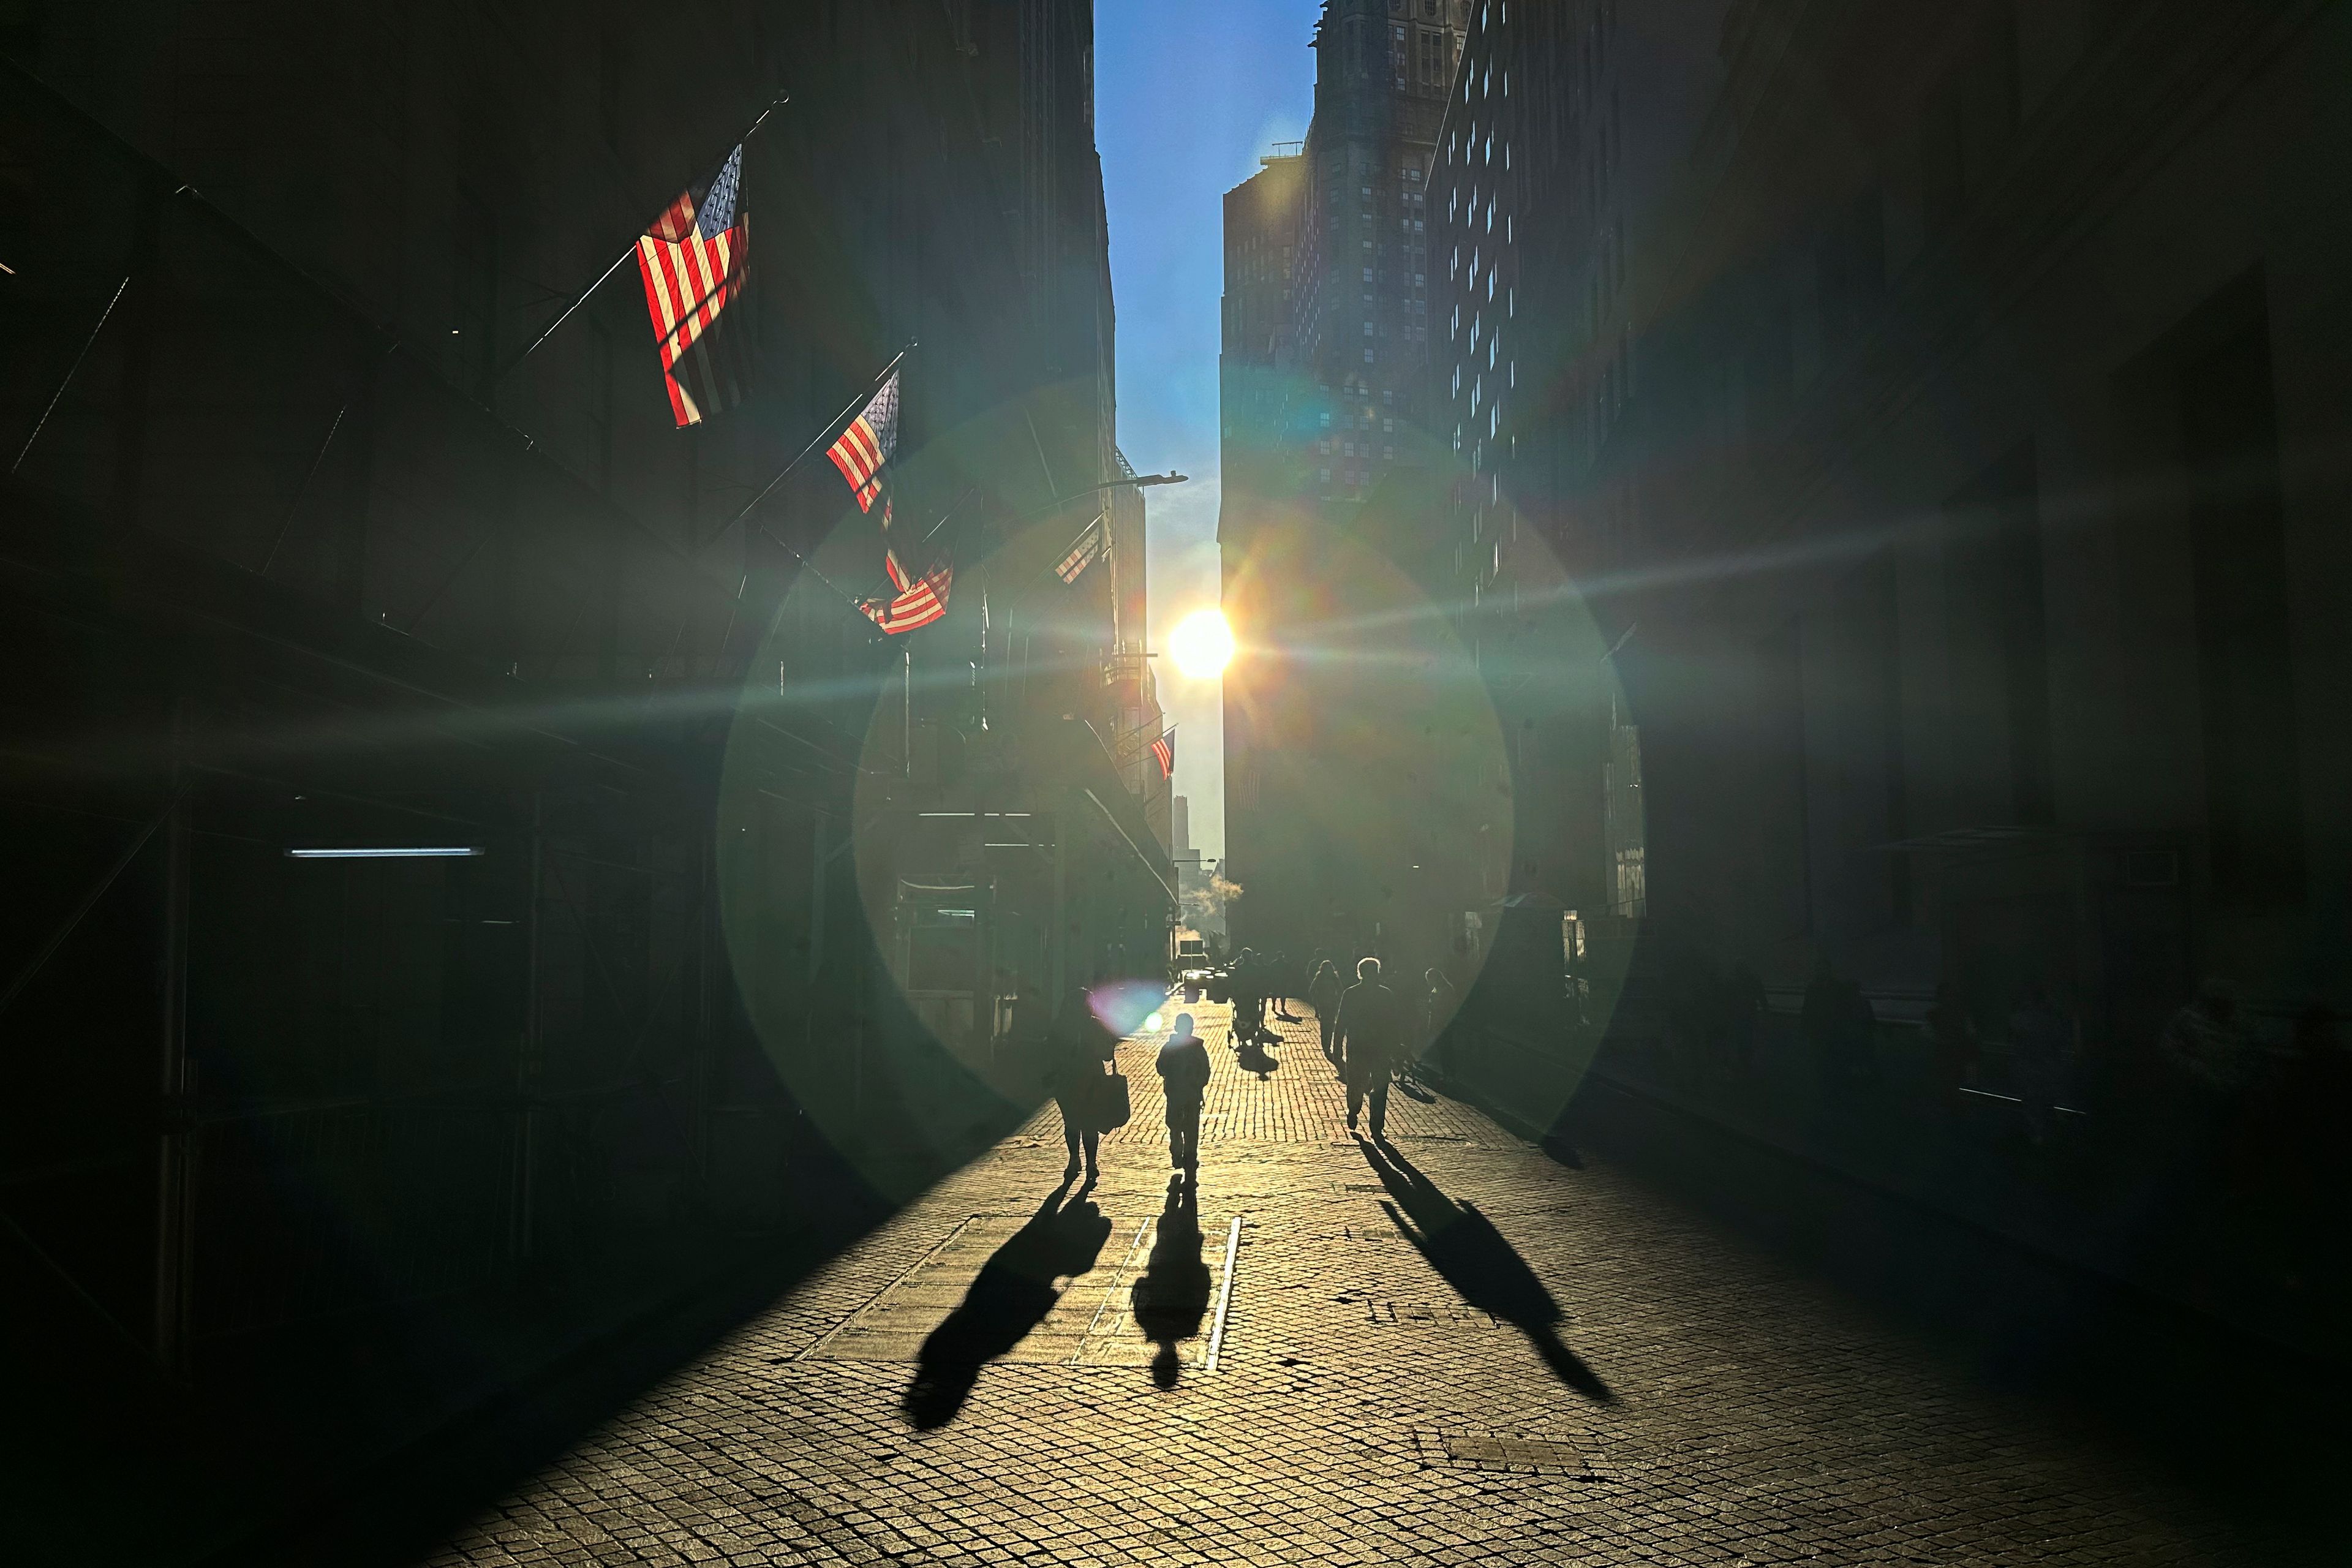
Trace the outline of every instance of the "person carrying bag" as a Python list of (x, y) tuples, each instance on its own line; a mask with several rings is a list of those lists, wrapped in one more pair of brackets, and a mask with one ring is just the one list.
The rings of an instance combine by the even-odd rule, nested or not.
[(1113, 1063), (1108, 1071), (1096, 1076), (1089, 1087), (1093, 1095), (1094, 1113), (1090, 1131), (1097, 1135), (1114, 1131), (1127, 1123), (1131, 1116), (1130, 1083)]
[[(1127, 1081), (1114, 1071), (1106, 1076), (1102, 1064), (1115, 1060), (1118, 1039), (1094, 1015), (1085, 987), (1073, 985), (1055, 1018), (1049, 1041), (1046, 1081), (1061, 1112), (1068, 1162), (1064, 1172), (1065, 1181), (1078, 1176), (1082, 1164), (1089, 1182), (1097, 1177), (1100, 1132), (1124, 1124), (1127, 1117)], [(1105, 1121), (1116, 1108), (1117, 1120)]]

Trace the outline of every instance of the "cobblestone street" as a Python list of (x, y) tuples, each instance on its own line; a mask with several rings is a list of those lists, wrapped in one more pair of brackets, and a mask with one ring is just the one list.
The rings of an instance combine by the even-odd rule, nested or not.
[(1197, 1214), (1171, 1198), (1151, 1038), (1124, 1047), (1135, 1118), (1106, 1142), (1098, 1186), (1059, 1189), (1064, 1152), (1053, 1108), (602, 1426), (446, 1544), (431, 1563), (1018, 1562), (1129, 1563), (2165, 1563), (2261, 1561), (2260, 1544), (2036, 1403), (1977, 1385), (1944, 1352), (1742, 1242), (1603, 1162), (1565, 1164), (1457, 1103), (1395, 1097), (1386, 1156), (1347, 1138), (1341, 1096), (1307, 1025), (1292, 1025), (1271, 1075), (1244, 1074), (1227, 1046), (1224, 1010), (1201, 1007), (1213, 1062)]

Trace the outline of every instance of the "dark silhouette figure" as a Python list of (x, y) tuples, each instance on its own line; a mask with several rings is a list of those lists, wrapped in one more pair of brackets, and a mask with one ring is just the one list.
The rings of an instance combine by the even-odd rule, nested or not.
[(1181, 1369), (1177, 1345), (1199, 1336), (1211, 1298), (1211, 1272), (1202, 1257), (1202, 1238), (1198, 1221), (1196, 1184), (1171, 1182), (1145, 1272), (1133, 1288), (1133, 1315), (1139, 1330), (1160, 1348), (1150, 1366), (1154, 1384), (1164, 1389), (1175, 1385)]
[(1178, 1016), (1170, 1037), (1158, 1053), (1157, 1068), (1164, 1083), (1166, 1121), (1170, 1135), (1171, 1166), (1187, 1177), (1197, 1177), (1199, 1129), (1204, 1093), (1211, 1076), (1211, 1062), (1202, 1042), (1194, 1030), (1194, 1020), (1189, 1013)]
[(1047, 1047), (1045, 1086), (1058, 1102), (1068, 1160), (1064, 1174), (1066, 1181), (1078, 1176), (1082, 1163), (1090, 1184), (1098, 1173), (1098, 1149), (1102, 1129), (1097, 1122), (1097, 1096), (1106, 1063), (1115, 1059), (1118, 1039), (1094, 1015), (1085, 987), (1073, 985), (1053, 1022)]
[(1559, 1339), (1558, 1330), (1565, 1317), (1544, 1285), (1513, 1247), (1472, 1203), (1454, 1201), (1392, 1147), (1363, 1144), (1366, 1158), (1392, 1199), (1382, 1204), (1407, 1239), (1466, 1302), (1518, 1330), (1560, 1381), (1593, 1401), (1611, 1403), (1614, 1396), (1597, 1374)]
[(1237, 1068), (1242, 1071), (1255, 1074), (1263, 1080), (1280, 1066), (1279, 1060), (1267, 1052), (1264, 1039), (1253, 1037), (1239, 1046), (1235, 1060)]
[(1294, 969), (1286, 953), (1278, 952), (1274, 955), (1269, 967), (1269, 1001), (1276, 1016), (1286, 1023), (1302, 1021), (1288, 1010), (1288, 1000), (1304, 994), (1297, 972)]
[(1339, 1065), (1339, 1054), (1334, 1040), (1334, 1026), (1345, 987), (1335, 965), (1326, 958), (1320, 961), (1308, 984), (1307, 1000), (1317, 1017), (1322, 1051), (1335, 1068)]
[(1404, 1010), (1392, 991), (1381, 983), (1381, 966), (1378, 959), (1366, 956), (1357, 965), (1359, 982), (1343, 994), (1334, 1032), (1341, 1049), (1349, 1128), (1352, 1133), (1369, 1100), (1370, 1135), (1376, 1142), (1383, 1138), (1389, 1091), (1403, 1043)]
[(933, 1430), (955, 1418), (985, 1363), (1010, 1351), (1043, 1321), (1061, 1296), (1061, 1280), (1090, 1271), (1110, 1234), (1112, 1223), (1083, 1194), (1064, 1205), (1066, 1178), (1032, 1218), (989, 1258), (978, 1273), (961, 1303), (929, 1334), (918, 1356), (918, 1371), (902, 1401), (906, 1415), (918, 1429)]
[(1238, 1051), (1268, 1033), (1264, 1019), (1266, 978), (1265, 964), (1252, 949), (1244, 948), (1229, 969), (1233, 1013), (1232, 1031), (1234, 1047)]

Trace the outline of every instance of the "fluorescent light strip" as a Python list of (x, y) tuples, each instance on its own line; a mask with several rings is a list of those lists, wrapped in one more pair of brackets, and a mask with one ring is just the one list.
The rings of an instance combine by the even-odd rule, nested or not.
[(284, 852), (289, 858), (302, 859), (375, 859), (396, 858), (467, 858), (481, 857), (485, 852), (480, 847), (341, 847), (289, 848)]

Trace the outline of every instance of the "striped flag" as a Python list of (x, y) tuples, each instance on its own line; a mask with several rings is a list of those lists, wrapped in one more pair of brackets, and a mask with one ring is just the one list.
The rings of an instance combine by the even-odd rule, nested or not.
[(684, 428), (740, 401), (748, 376), (749, 337), (741, 306), (728, 313), (742, 295), (748, 279), (749, 216), (740, 205), (742, 148), (738, 144), (708, 186), (683, 192), (639, 238), (637, 253), (647, 304), (676, 425)]
[(1104, 524), (1104, 514), (1099, 513), (1086, 528), (1069, 551), (1055, 568), (1057, 576), (1066, 584), (1074, 584), (1094, 563), (1107, 552), (1108, 538)]
[(943, 560), (919, 579), (909, 580), (894, 556), (886, 554), (886, 570), (895, 592), (892, 598), (866, 600), (859, 606), (885, 633), (895, 636), (931, 625), (945, 616), (954, 572), (950, 562)]
[(899, 406), (898, 375), (895, 371), (830, 447), (827, 455), (847, 481), (862, 510), (869, 510), (882, 491), (885, 468), (894, 457), (898, 438)]
[(1151, 744), (1151, 752), (1160, 767), (1164, 778), (1172, 780), (1176, 752), (1175, 731), (1172, 727)]

